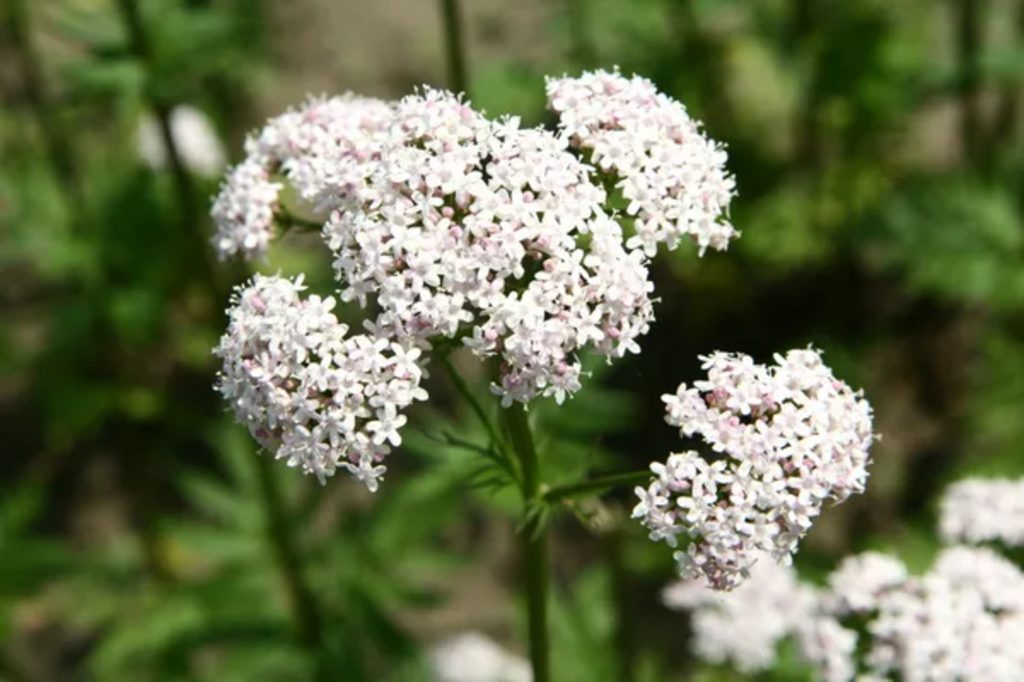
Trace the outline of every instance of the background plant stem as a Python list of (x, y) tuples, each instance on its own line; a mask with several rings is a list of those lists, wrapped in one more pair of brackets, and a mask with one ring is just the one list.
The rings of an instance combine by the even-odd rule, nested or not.
[(153, 91), (154, 54), (145, 23), (136, 0), (119, 0), (118, 5), (129, 39), (130, 47), (145, 69), (147, 80), (145, 96), (159, 127), (173, 179), (183, 226), (186, 233), (194, 236), (192, 247), (197, 251), (195, 262), (203, 279), (216, 290), (216, 284), (206, 239), (202, 229), (194, 187), (173, 135), (171, 116), (172, 107)]
[(80, 225), (83, 217), (84, 205), (81, 181), (71, 144), (64, 125), (58, 120), (46, 90), (39, 56), (32, 38), (29, 13), (25, 0), (9, 0), (6, 4), (7, 31), (13, 48), (21, 67), (24, 95), (39, 125), (51, 166), (65, 196), (73, 226)]
[(464, 93), (469, 97), (466, 62), (461, 17), (457, 0), (441, 0), (441, 8), (443, 20), (446, 58), (448, 73), (448, 85), (451, 90), (457, 93)]
[[(549, 571), (546, 538), (541, 517), (528, 515), (522, 531), (522, 537), (528, 614), (529, 648), (534, 682), (550, 682), (550, 653), (547, 616), (548, 578)], [(525, 407), (516, 403), (503, 411), (512, 446), (521, 464), (522, 478), (521, 488), (524, 504), (524, 513), (528, 513), (531, 503), (538, 499), (540, 492), (540, 479), (538, 461)]]

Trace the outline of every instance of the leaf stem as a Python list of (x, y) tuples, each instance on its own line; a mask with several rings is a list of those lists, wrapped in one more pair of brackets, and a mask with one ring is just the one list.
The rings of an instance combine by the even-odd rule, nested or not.
[(467, 402), (485, 429), (496, 452), (509, 466), (516, 479), (520, 478), (519, 472), (515, 465), (514, 461), (509, 455), (505, 441), (483, 406), (466, 382), (453, 365), (447, 353), (436, 353), (438, 358), (456, 389)]
[(539, 464), (525, 407), (516, 403), (503, 411), (512, 446), (521, 464), (522, 474), (521, 489), (524, 505), (524, 524), (521, 534), (523, 549), (527, 602), (530, 658), (534, 682), (550, 682), (550, 651), (548, 629), (547, 608), (549, 572), (546, 534), (542, 517), (530, 513), (534, 503), (540, 495), (541, 486)]
[(130, 49), (142, 64), (147, 78), (145, 97), (156, 119), (166, 151), (180, 208), (183, 226), (186, 232), (194, 236), (194, 247), (198, 248), (197, 263), (206, 282), (213, 285), (215, 280), (199, 216), (195, 190), (190, 176), (174, 137), (171, 119), (171, 106), (154, 92), (153, 73), (155, 65), (152, 45), (137, 0), (118, 0), (118, 6), (128, 34)]
[(7, 25), (15, 58), (20, 62), (23, 84), (24, 96), (32, 110), (39, 126), (53, 172), (65, 196), (72, 226), (79, 226), (84, 218), (84, 199), (81, 178), (74, 155), (71, 142), (59, 120), (46, 90), (41, 62), (31, 31), (29, 10), (25, 0), (11, 0), (7, 6)]

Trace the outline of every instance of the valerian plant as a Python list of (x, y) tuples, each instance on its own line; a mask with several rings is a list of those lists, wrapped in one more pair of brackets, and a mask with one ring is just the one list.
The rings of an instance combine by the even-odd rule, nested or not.
[[(785, 563), (825, 503), (863, 490), (872, 435), (871, 409), (861, 396), (833, 376), (814, 349), (791, 351), (766, 368), (745, 356), (716, 353), (704, 359), (709, 378), (668, 398), (669, 423), (706, 442), (709, 451), (675, 454), (645, 475), (627, 474), (550, 488), (542, 479), (527, 409), (532, 402), (552, 397), (559, 405), (579, 391), (587, 377), (581, 355), (594, 352), (612, 361), (640, 351), (657, 303), (649, 269), (652, 257), (690, 238), (700, 252), (725, 249), (739, 234), (727, 217), (735, 186), (723, 146), (709, 138), (681, 104), (659, 92), (648, 79), (601, 71), (547, 80), (548, 105), (558, 117), (557, 129), (523, 128), (517, 118), (488, 119), (460, 96), (426, 87), (395, 103), (349, 95), (315, 100), (273, 119), (246, 142), (246, 158), (231, 171), (212, 209), (217, 228), (213, 243), (221, 257), (259, 258), (282, 229), (317, 228), (333, 255), (337, 296), (304, 295), (303, 276), (257, 276), (235, 291), (226, 332), (215, 352), (224, 364), (216, 385), (241, 423), (274, 456), (324, 481), (341, 469), (377, 491), (386, 472), (385, 459), (401, 443), (409, 406), (429, 398), (423, 382), (432, 362), (447, 371), (484, 426), (491, 443), (479, 449), (521, 490), (523, 544), (532, 669), (536, 682), (550, 680), (546, 608), (548, 573), (544, 533), (547, 507), (562, 498), (595, 495), (614, 486), (649, 479), (635, 511), (656, 539), (689, 546), (677, 554), (683, 574), (703, 577), (718, 590), (738, 586), (762, 552)], [(503, 423), (494, 424), (447, 356), (461, 345), (488, 364)], [(364, 307), (369, 317), (356, 333), (334, 314), (337, 299)], [(311, 222), (291, 214), (280, 197), (288, 185), (318, 219)]]

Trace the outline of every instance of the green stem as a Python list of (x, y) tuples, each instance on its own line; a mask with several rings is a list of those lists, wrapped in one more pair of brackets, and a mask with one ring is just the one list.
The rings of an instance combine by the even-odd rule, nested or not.
[(268, 537), (292, 606), (295, 623), (300, 640), (314, 651), (318, 651), (322, 641), (322, 622), (312, 593), (304, 579), (300, 554), (295, 546), (273, 468), (273, 460), (267, 456), (257, 456), (259, 480), (266, 520)]
[(7, 17), (8, 31), (15, 58), (20, 63), (22, 74), (24, 95), (39, 125), (52, 169), (64, 194), (73, 227), (82, 223), (84, 216), (84, 201), (81, 179), (74, 156), (71, 142), (57, 116), (46, 90), (39, 54), (32, 36), (29, 12), (24, 0), (10, 0), (7, 4)]
[(444, 26), (445, 47), (449, 86), (451, 90), (457, 93), (464, 93), (468, 96), (467, 74), (461, 17), (457, 0), (440, 0)]
[(622, 529), (617, 519), (615, 526), (604, 539), (605, 550), (607, 554), (610, 568), (613, 598), (615, 606), (616, 618), (613, 640), (618, 653), (619, 674), (617, 678), (623, 682), (633, 682), (636, 677), (636, 644), (633, 614), (633, 600), (630, 590), (628, 574), (624, 559), (624, 538)]
[[(204, 233), (200, 222), (195, 190), (190, 176), (174, 137), (171, 122), (171, 106), (153, 91), (154, 84), (150, 81), (146, 84), (146, 95), (149, 106), (155, 116), (166, 151), (180, 208), (184, 231), (194, 235), (194, 246), (198, 251), (196, 261), (206, 282), (213, 286), (215, 280)], [(147, 78), (151, 79), (155, 65), (153, 50), (143, 17), (135, 0), (118, 0), (118, 6), (128, 35), (131, 50), (143, 65)]]
[(543, 493), (543, 499), (547, 502), (555, 502), (566, 499), (597, 492), (602, 492), (618, 486), (645, 483), (651, 478), (652, 474), (648, 471), (611, 474), (597, 477), (588, 480), (573, 484), (552, 487)]
[(318, 232), (323, 229), (323, 224), (312, 220), (305, 219), (282, 210), (276, 217), (279, 224), (285, 231), (295, 229)]
[(570, 51), (570, 57), (577, 67), (590, 67), (596, 62), (595, 51), (590, 37), (588, 15), (584, 0), (564, 0), (566, 18), (568, 26)]
[(977, 163), (982, 119), (981, 104), (979, 100), (979, 91), (982, 84), (980, 63), (982, 48), (982, 33), (984, 24), (985, 2), (981, 0), (956, 0), (956, 12), (952, 16), (956, 32), (959, 69), (958, 82), (961, 138), (965, 157), (969, 164)]
[(530, 514), (531, 506), (539, 497), (541, 487), (539, 465), (525, 407), (516, 404), (504, 410), (505, 421), (514, 451), (520, 460), (522, 472), (521, 489), (524, 505), (525, 522), (522, 531), (528, 616), (529, 648), (534, 682), (550, 682), (550, 654), (547, 612), (548, 579), (548, 563), (547, 542), (542, 517)]

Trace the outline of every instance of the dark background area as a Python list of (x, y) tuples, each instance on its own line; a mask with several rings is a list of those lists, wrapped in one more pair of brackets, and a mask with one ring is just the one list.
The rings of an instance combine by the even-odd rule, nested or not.
[[(210, 351), (222, 331), (229, 290), (247, 274), (239, 264), (215, 262), (208, 209), (220, 176), (146, 165), (135, 144), (140, 123), (188, 104), (208, 116), (230, 159), (239, 160), (245, 133), (312, 92), (400, 97), (419, 83), (448, 84), (440, 3), (424, 0), (0, 0), (0, 621), (0, 680), (308, 679), (327, 669), (331, 679), (429, 680), (423, 649), (453, 632), (481, 630), (519, 653), (525, 640), (514, 544), (516, 495), (475, 485), (473, 456), (438, 441), (439, 432), (478, 435), (442, 374), (430, 379), (430, 403), (414, 411), (403, 448), (390, 458), (388, 480), (376, 497), (342, 476), (322, 487), (262, 455), (211, 389), (217, 367)], [(543, 76), (613, 65), (649, 77), (701, 119), (712, 137), (727, 143), (739, 190), (731, 215), (742, 236), (728, 251), (698, 258), (693, 248), (660, 255), (652, 269), (660, 302), (642, 353), (608, 367), (595, 362), (591, 382), (571, 403), (537, 405), (546, 480), (557, 483), (592, 473), (637, 470), (681, 447), (676, 432), (663, 423), (660, 396), (700, 374), (699, 355), (718, 349), (751, 353), (757, 360), (812, 342), (842, 379), (866, 391), (880, 432), (867, 494), (824, 512), (796, 560), (805, 576), (818, 577), (849, 551), (885, 546), (920, 568), (933, 556), (934, 501), (949, 482), (968, 475), (1024, 474), (1024, 258), (1022, 110), (1024, 4), (1018, 0), (775, 0), (754, 3), (735, 0), (467, 0), (462, 3), (470, 99), (490, 114), (515, 113), (531, 124), (545, 122)], [(672, 577), (671, 551), (649, 542), (628, 516), (632, 494), (622, 489), (595, 503), (576, 505), (553, 526), (555, 679), (563, 680), (729, 680), (736, 674), (694, 662), (686, 654), (686, 616), (660, 607), (658, 592)], [(329, 253), (314, 238), (290, 235), (274, 246), (261, 272), (305, 273), (315, 289), (330, 291)], [(766, 679), (806, 679), (806, 672), (785, 660)], [(458, 364), (485, 391), (485, 375), (468, 354)]]

